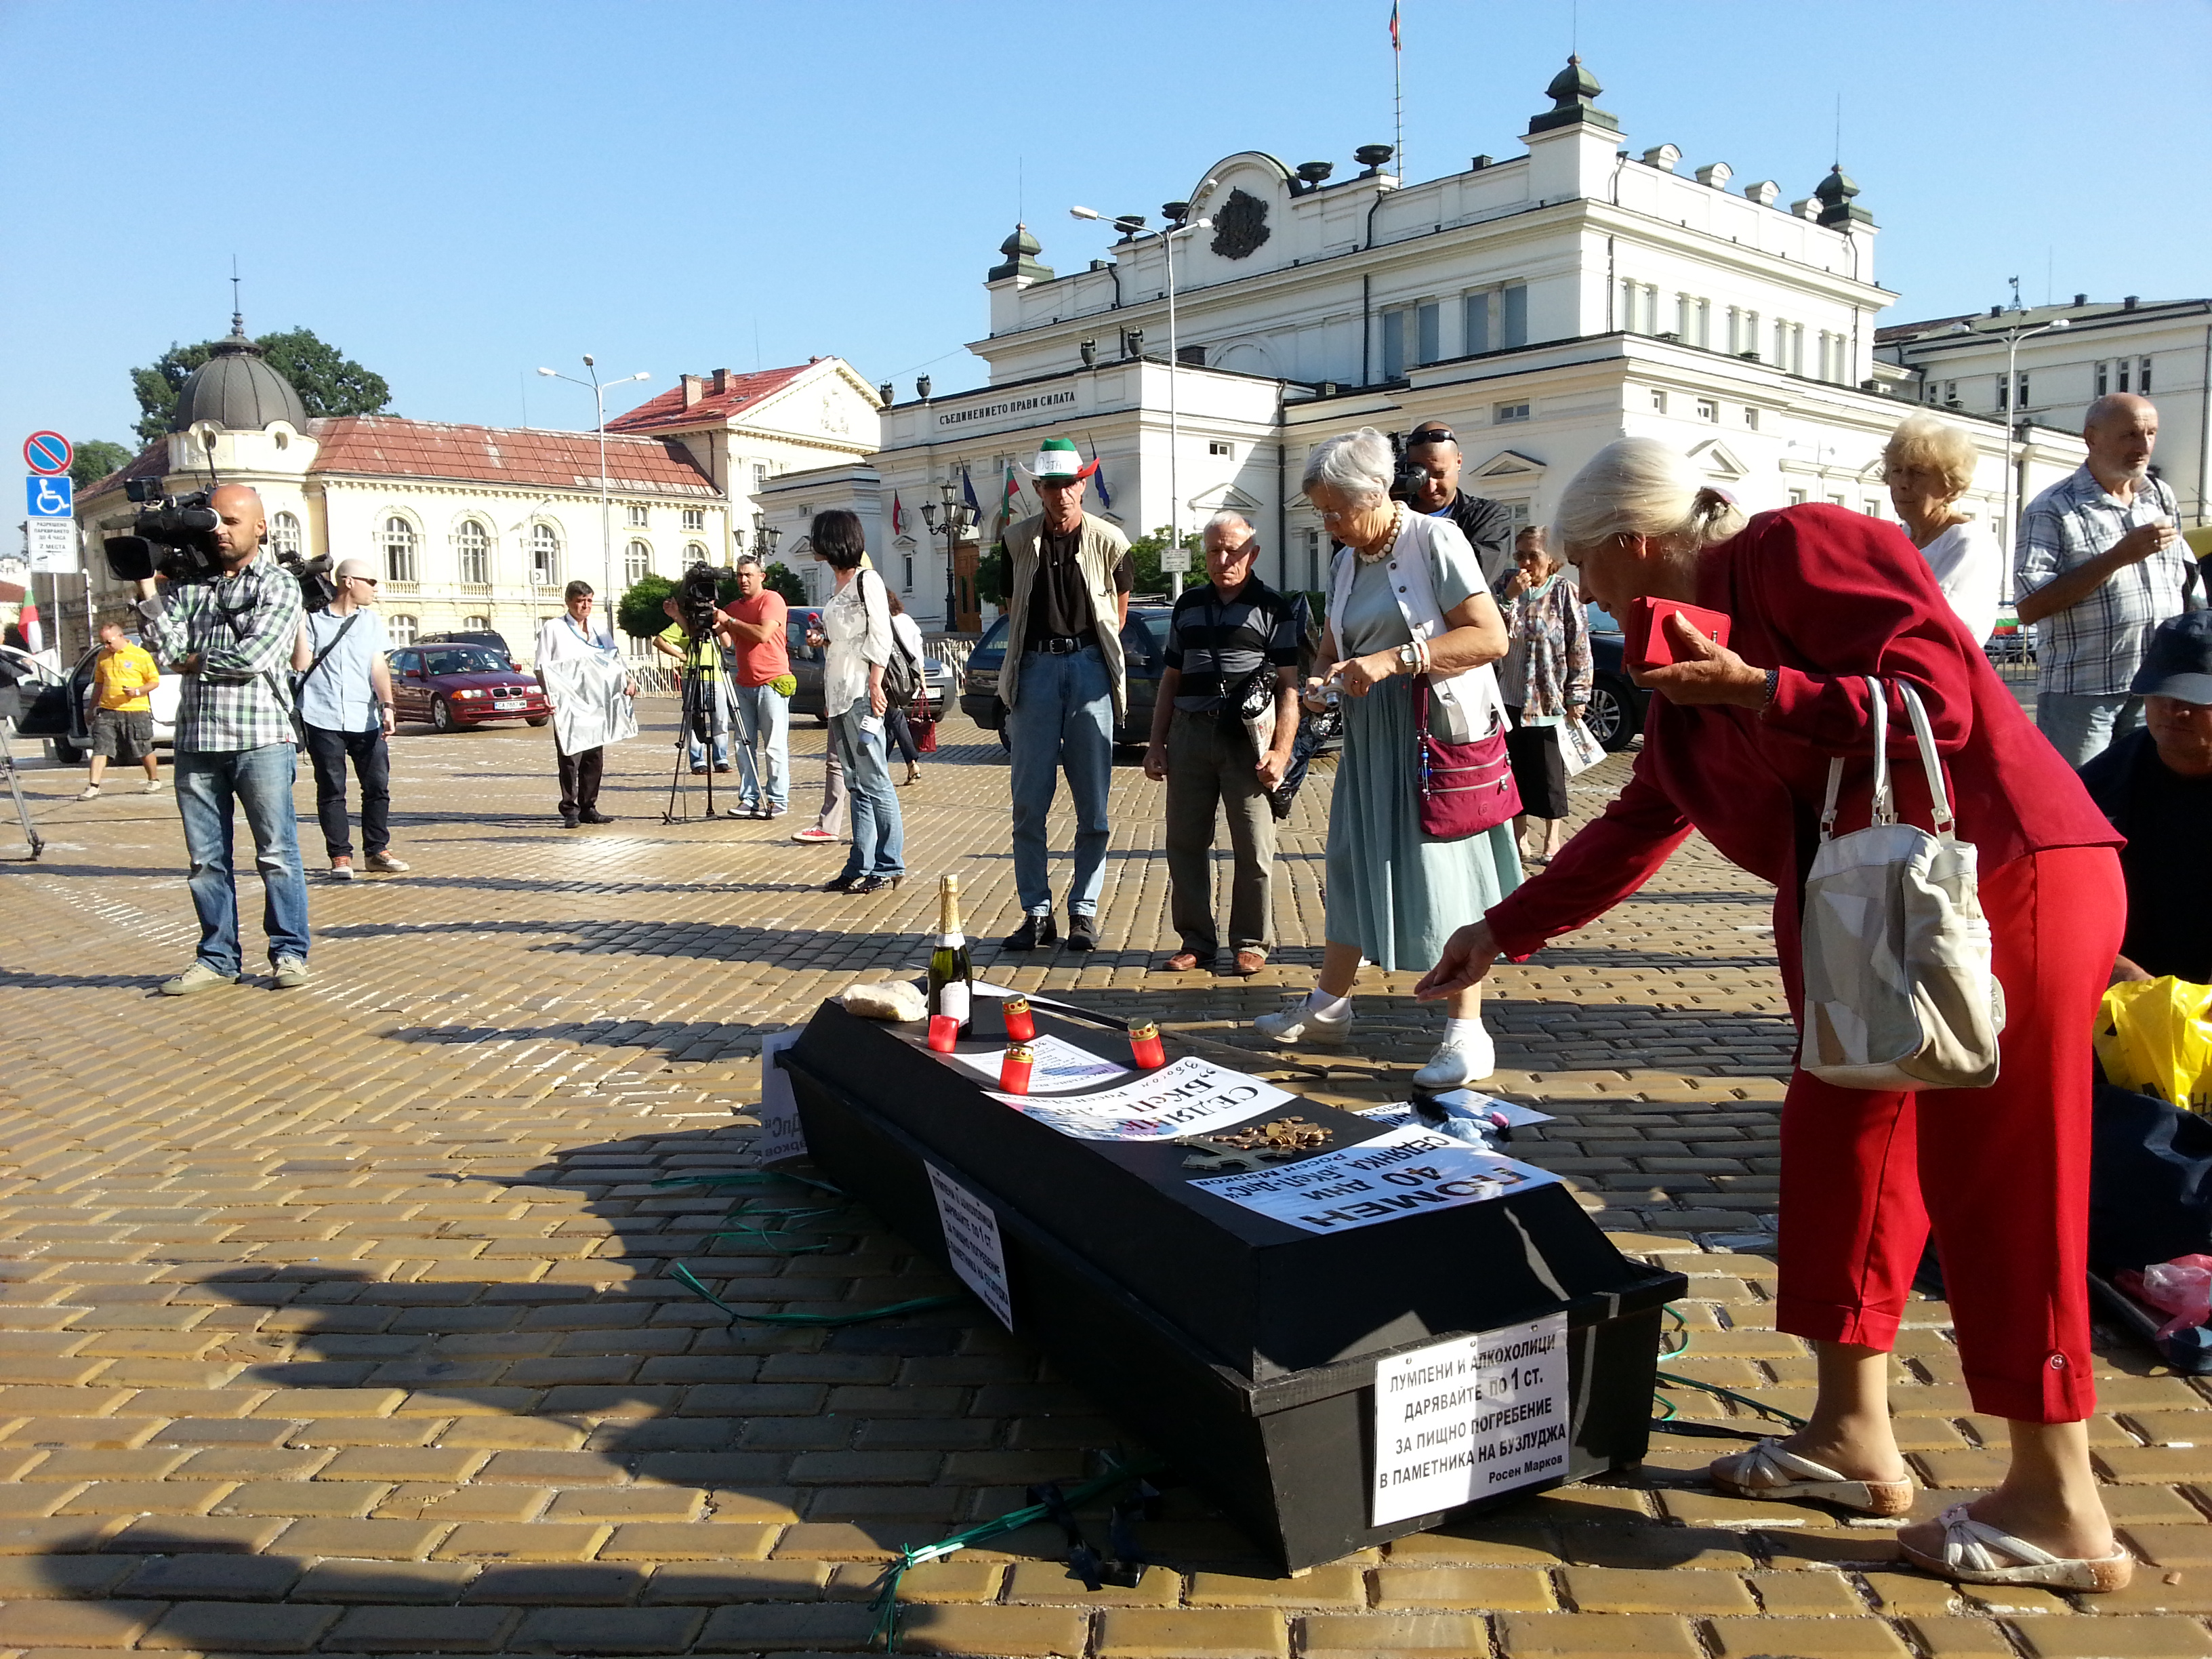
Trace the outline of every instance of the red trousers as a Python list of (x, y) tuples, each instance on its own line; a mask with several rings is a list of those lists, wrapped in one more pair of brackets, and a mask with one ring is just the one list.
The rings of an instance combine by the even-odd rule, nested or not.
[[(2123, 935), (2127, 900), (2115, 851), (2084, 846), (2033, 853), (1982, 875), (1979, 896), (1993, 932), (1995, 971), (2008, 1001), (1998, 1082), (1985, 1090), (1887, 1093), (1843, 1089), (1796, 1072), (1783, 1110), (1778, 1328), (1795, 1335), (1889, 1350), (1932, 1223), (1966, 1379), (1976, 1411), (2014, 1420), (2063, 1423), (2093, 1412), (2086, 1276), (2094, 1019)], [(1794, 1007), (1799, 1005), (1795, 903), (1778, 906), (1778, 939)]]

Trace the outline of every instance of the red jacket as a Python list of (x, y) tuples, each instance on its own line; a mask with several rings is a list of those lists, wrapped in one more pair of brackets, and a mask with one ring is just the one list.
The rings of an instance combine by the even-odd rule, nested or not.
[[(1516, 960), (1590, 921), (1641, 886), (1694, 828), (1739, 866), (1778, 885), (1778, 938), (1789, 981), (1802, 883), (1814, 851), (1830, 757), (1865, 757), (1846, 767), (1837, 832), (1863, 828), (1869, 821), (1872, 738), (1865, 676), (1911, 682), (1921, 696), (1942, 757), (1960, 839), (1976, 844), (1984, 872), (2043, 848), (2122, 842), (2069, 767), (2032, 723), (1945, 600), (1923, 556), (1895, 526), (1819, 503), (1755, 515), (1740, 534), (1702, 555), (1697, 603), (1732, 617), (1729, 647), (1754, 666), (1781, 669), (1777, 695), (1764, 710), (1650, 702), (1644, 749), (1624, 793), (1546, 869), (1487, 913), (1497, 941)], [(1931, 828), (1929, 794), (1901, 700), (1891, 686), (1891, 765), (1901, 819)]]

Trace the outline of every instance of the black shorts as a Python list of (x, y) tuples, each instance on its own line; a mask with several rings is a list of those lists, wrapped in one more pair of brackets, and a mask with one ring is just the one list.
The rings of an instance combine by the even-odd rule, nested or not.
[(91, 754), (125, 763), (135, 763), (155, 751), (152, 716), (149, 711), (124, 711), (102, 708), (95, 710), (91, 737)]

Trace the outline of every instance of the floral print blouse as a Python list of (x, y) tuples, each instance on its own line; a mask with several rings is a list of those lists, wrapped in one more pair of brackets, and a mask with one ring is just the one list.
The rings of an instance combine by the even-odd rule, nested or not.
[(1510, 648), (1500, 667), (1500, 690), (1506, 704), (1522, 710), (1522, 718), (1554, 718), (1581, 710), (1589, 699), (1595, 674), (1587, 616), (1577, 585), (1557, 570), (1540, 585), (1516, 595), (1509, 603), (1505, 617)]

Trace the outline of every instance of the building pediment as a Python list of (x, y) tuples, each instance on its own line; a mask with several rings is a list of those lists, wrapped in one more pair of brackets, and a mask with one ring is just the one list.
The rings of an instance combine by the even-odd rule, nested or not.
[(1538, 481), (1547, 470), (1547, 464), (1522, 452), (1509, 448), (1501, 451), (1477, 468), (1462, 476), (1484, 482), (1510, 482), (1516, 483), (1528, 483)]
[(1750, 468), (1720, 440), (1711, 438), (1692, 447), (1686, 455), (1690, 460), (1711, 476), (1730, 480), (1741, 479), (1749, 475)]

